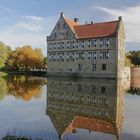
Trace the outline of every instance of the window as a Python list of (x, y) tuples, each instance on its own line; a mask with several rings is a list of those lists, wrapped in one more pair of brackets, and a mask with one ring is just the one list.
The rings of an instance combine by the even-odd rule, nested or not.
[(104, 39), (100, 39), (100, 47), (108, 47), (110, 44), (110, 40), (107, 38), (102, 38)]
[(110, 45), (110, 41), (111, 40), (107, 39), (107, 42), (106, 46), (109, 46)]
[(104, 58), (102, 59), (108, 59), (109, 57), (109, 52), (107, 51), (103, 51), (105, 52), (100, 52), (100, 59)]
[(78, 91), (81, 91), (82, 89), (82, 85), (80, 84), (78, 84)]
[(57, 35), (55, 32), (54, 35), (55, 39)]
[(106, 93), (106, 88), (104, 87), (101, 88), (101, 93), (104, 94)]
[(67, 53), (67, 61), (74, 61), (75, 57), (74, 59), (74, 53)]
[(97, 45), (97, 44), (96, 40), (91, 40), (91, 45), (92, 47), (96, 47)]
[(82, 42), (82, 48), (86, 47), (85, 46), (85, 42), (83, 40)]
[(95, 52), (89, 52), (89, 60), (91, 58), (92, 59), (96, 59), (97, 57), (97, 53)]
[(64, 55), (59, 55), (59, 59), (61, 62), (64, 61)]
[(78, 69), (81, 70), (82, 70), (82, 64), (78, 64)]
[(58, 43), (60, 44), (59, 47), (61, 49), (65, 48), (63, 46), (63, 42)]
[(82, 52), (80, 53), (78, 53), (79, 59), (84, 59), (84, 53)]
[(92, 85), (92, 93), (96, 93), (96, 85)]
[(69, 60), (73, 61), (73, 56), (71, 54), (69, 57)]
[(69, 45), (71, 50), (73, 47), (73, 42), (72, 41), (68, 42), (71, 44)]
[(101, 38), (100, 41), (100, 47), (102, 47), (103, 43)]
[(96, 71), (96, 64), (93, 64), (93, 71)]
[(49, 57), (49, 61), (55, 61), (55, 54), (50, 54)]
[(105, 71), (106, 69), (106, 64), (102, 64), (102, 70)]

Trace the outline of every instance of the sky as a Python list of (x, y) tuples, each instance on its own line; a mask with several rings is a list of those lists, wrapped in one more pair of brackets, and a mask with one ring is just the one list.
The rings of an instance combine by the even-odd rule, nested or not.
[(140, 0), (107, 0), (51, 0), (0, 0), (0, 40), (6, 44), (12, 47), (13, 49), (17, 47), (21, 47), (24, 45), (30, 45), (34, 48), (41, 48), (45, 56), (47, 53), (46, 36), (50, 34), (58, 19), (61, 12), (63, 12), (66, 17), (73, 18), (77, 17), (81, 20), (78, 22), (83, 23), (92, 21), (95, 22), (100, 22), (105, 21), (114, 20), (118, 19), (118, 16), (122, 16), (124, 24), (126, 37), (126, 51), (131, 50), (138, 50), (140, 47)]

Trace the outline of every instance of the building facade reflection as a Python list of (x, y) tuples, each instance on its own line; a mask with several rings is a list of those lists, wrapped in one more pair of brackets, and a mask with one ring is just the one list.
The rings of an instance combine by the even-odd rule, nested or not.
[(75, 80), (64, 78), (48, 78), (47, 89), (47, 107), (46, 111), (47, 115), (49, 115), (52, 122), (58, 133), (60, 139), (63, 139), (64, 136), (69, 133), (76, 133), (78, 128), (87, 129), (88, 129), (90, 133), (92, 131), (97, 132), (101, 132), (114, 135), (118, 140), (119, 136), (123, 122), (124, 108), (124, 95), (126, 84), (123, 80), (115, 81), (117, 80), (110, 80), (100, 79), (96, 80), (92, 79), (79, 79)]

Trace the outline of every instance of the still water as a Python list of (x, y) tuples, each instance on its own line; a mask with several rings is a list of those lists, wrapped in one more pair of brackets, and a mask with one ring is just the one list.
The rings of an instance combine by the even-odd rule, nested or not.
[(128, 81), (120, 80), (116, 81), (114, 80), (75, 79), (59, 78), (44, 78), (17, 76), (6, 78), (0, 78), (0, 139), (6, 136), (12, 136), (25, 137), (30, 139), (39, 140), (88, 140), (140, 140), (140, 97), (138, 88), (131, 87), (131, 91), (129, 88), (130, 84)]

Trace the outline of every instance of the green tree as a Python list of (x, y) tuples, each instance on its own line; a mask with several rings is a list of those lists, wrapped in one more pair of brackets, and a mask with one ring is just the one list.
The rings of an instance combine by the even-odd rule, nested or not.
[(1, 69), (4, 65), (6, 61), (8, 54), (8, 49), (6, 45), (2, 42), (0, 42), (0, 67)]
[(129, 54), (128, 58), (130, 59), (132, 64), (135, 65), (140, 65), (140, 51), (130, 51)]

